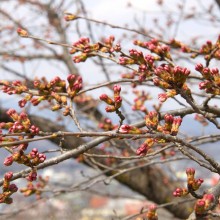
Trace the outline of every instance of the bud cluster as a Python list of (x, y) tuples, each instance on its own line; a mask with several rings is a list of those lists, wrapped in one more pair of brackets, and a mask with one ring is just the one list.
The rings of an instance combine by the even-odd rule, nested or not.
[(195, 212), (197, 216), (206, 214), (210, 209), (215, 201), (215, 198), (213, 194), (204, 194), (203, 198), (202, 199), (198, 199), (196, 203), (194, 208), (195, 210)]
[(13, 122), (9, 122), (5, 123), (4, 122), (0, 123), (0, 129), (6, 129), (10, 132), (8, 133), (20, 133), (24, 132), (30, 134), (33, 138), (33, 136), (38, 134), (39, 132), (39, 128), (36, 126), (31, 124), (30, 120), (29, 120), (28, 116), (25, 112), (21, 112), (19, 115), (14, 109), (10, 109), (7, 111), (7, 115), (13, 120)]
[(172, 48), (181, 48), (181, 51), (185, 53), (191, 53), (192, 52), (190, 48), (181, 42), (176, 40), (177, 39), (171, 39), (171, 41), (169, 43)]
[(148, 138), (144, 141), (145, 142), (141, 144), (136, 151), (136, 154), (140, 156), (145, 156), (148, 152), (150, 149), (154, 144), (156, 140), (152, 138)]
[(102, 121), (104, 122), (99, 123), (99, 128), (100, 128), (106, 131), (110, 131), (115, 129), (116, 127), (117, 129), (117, 125), (113, 125), (112, 121), (110, 120), (112, 119), (106, 118)]
[(127, 134), (142, 134), (143, 133), (142, 130), (141, 130), (138, 128), (134, 126), (126, 125), (122, 125), (119, 130), (120, 133)]
[(186, 169), (187, 179), (187, 185), (188, 189), (195, 191), (199, 189), (201, 185), (204, 181), (203, 179), (199, 178), (200, 179), (195, 179), (194, 174), (195, 176), (195, 169), (193, 168), (188, 168)]
[(145, 42), (141, 42), (143, 41), (136, 40), (133, 42), (135, 46), (136, 45), (137, 45), (143, 48), (145, 48), (158, 55), (160, 58), (161, 59), (167, 58), (167, 59), (171, 60), (170, 49), (170, 47), (166, 45), (162, 44), (156, 39), (152, 39), (152, 40)]
[[(162, 64), (155, 69), (155, 75), (159, 78), (156, 78), (160, 81), (155, 83), (166, 89), (173, 89), (175, 84), (177, 87), (182, 87), (190, 73), (190, 70), (184, 67), (176, 66), (174, 67), (170, 65), (166, 64)], [(161, 81), (163, 82), (160, 82)]]
[(99, 96), (100, 100), (104, 101), (104, 102), (109, 105), (105, 108), (106, 112), (114, 112), (120, 108), (122, 103), (122, 99), (120, 95), (121, 90), (121, 86), (119, 85), (114, 85), (113, 89), (114, 93), (114, 99), (110, 98), (107, 94), (103, 94)]
[[(155, 111), (151, 111), (146, 115), (145, 120), (146, 126), (151, 130), (155, 130), (155, 131), (164, 133), (165, 134), (169, 134), (173, 136), (176, 136), (179, 130), (182, 120), (180, 117), (176, 117), (176, 118), (169, 114), (166, 114), (164, 117), (164, 125), (160, 125), (159, 122), (159, 116), (157, 112)], [(147, 154), (149, 150), (156, 142), (161, 143), (165, 142), (165, 140), (163, 139), (159, 139), (147, 138), (144, 143), (140, 145), (136, 152), (137, 155), (139, 155), (143, 156)]]
[(176, 118), (169, 114), (166, 114), (164, 117), (164, 122), (165, 122), (163, 126), (162, 127), (162, 132), (166, 134), (169, 134), (173, 136), (176, 136), (179, 130), (179, 128), (182, 122), (182, 118), (178, 117), (176, 117)]
[(35, 186), (33, 183), (34, 182), (28, 182), (27, 186), (21, 189), (20, 190), (21, 194), (22, 192), (24, 196), (29, 196), (35, 194), (38, 200), (39, 199), (41, 198), (42, 190), (43, 189), (45, 188), (48, 183), (49, 178), (48, 177), (44, 178), (43, 178), (40, 176), (39, 175), (38, 181)]
[(129, 50), (130, 56), (120, 56), (119, 58), (119, 62), (117, 62), (121, 65), (128, 65), (137, 64), (138, 66), (138, 71), (136, 71), (131, 74), (125, 74), (121, 77), (126, 78), (134, 78), (135, 74), (139, 76), (139, 81), (142, 82), (148, 77), (152, 75), (152, 71), (154, 67), (155, 69), (154, 63), (157, 59), (156, 57), (149, 54), (148, 53), (145, 57), (141, 51), (138, 51), (134, 49), (130, 49), (132, 50)]
[(151, 98), (148, 92), (147, 94), (143, 89), (142, 91), (138, 90), (133, 90), (133, 93), (137, 96), (134, 100), (134, 105), (132, 106), (132, 110), (135, 111), (139, 110), (145, 113), (147, 113), (147, 110), (145, 106), (144, 107), (145, 101), (150, 100), (151, 100)]
[(195, 169), (193, 168), (188, 168), (186, 169), (187, 179), (187, 189), (185, 188), (177, 188), (173, 193), (174, 196), (177, 197), (181, 197), (186, 195), (191, 192), (197, 191), (200, 187), (204, 180), (200, 178), (199, 179), (195, 179)]
[(15, 184), (12, 184), (10, 183), (13, 177), (13, 173), (11, 172), (7, 172), (4, 176), (4, 180), (2, 188), (2, 191), (4, 192), (0, 193), (0, 203), (3, 203), (10, 204), (14, 201), (13, 200), (11, 197), (12, 194), (16, 192), (17, 192), (18, 188)]
[(33, 148), (29, 154), (25, 154), (24, 150), (21, 148), (19, 148), (19, 149), (13, 152), (12, 155), (5, 158), (4, 163), (5, 166), (9, 166), (12, 165), (13, 162), (18, 162), (16, 163), (27, 165), (25, 166), (33, 167), (38, 165), (46, 160), (46, 156), (43, 154), (38, 152), (38, 149), (34, 148)]
[(173, 97), (178, 94), (177, 89), (182, 89), (187, 93), (190, 95), (190, 90), (187, 86), (185, 82), (191, 71), (186, 68), (178, 66), (173, 67), (173, 66), (166, 64), (161, 64), (163, 65), (157, 67), (154, 71), (156, 76), (153, 80), (155, 86), (158, 86), (164, 89), (169, 89), (169, 91), (165, 93), (161, 94), (160, 93), (158, 99), (162, 102), (166, 101), (167, 98), (172, 97)]
[[(82, 88), (82, 80), (81, 76), (75, 75), (70, 73), (67, 78), (67, 82), (59, 77), (57, 76), (49, 81), (44, 77), (41, 79), (36, 79), (33, 81), (33, 85), (37, 92), (28, 90), (26, 86), (19, 81), (14, 81), (10, 83), (6, 81), (0, 81), (0, 85), (2, 85), (1, 90), (6, 93), (10, 94), (14, 94), (29, 93), (25, 97), (18, 102), (18, 103), (21, 108), (25, 107), (26, 103), (29, 101), (35, 106), (39, 105), (43, 100), (47, 100), (50, 103), (52, 111), (56, 111), (62, 108), (66, 108), (65, 111), (64, 116), (68, 115), (69, 113), (67, 105), (67, 97), (73, 99), (76, 95)], [(78, 98), (78, 102), (83, 101)]]
[(17, 80), (11, 82), (4, 80), (0, 80), (0, 86), (3, 86), (0, 89), (5, 93), (9, 94), (7, 95), (17, 94), (21, 94), (29, 90), (27, 88), (21, 81)]
[(115, 39), (115, 37), (113, 36), (109, 36), (109, 38), (103, 39), (103, 43), (97, 42), (99, 43), (92, 44), (90, 43), (90, 39), (85, 37), (82, 37), (77, 41), (73, 43), (73, 47), (70, 51), (70, 54), (80, 53), (78, 55), (74, 55), (73, 57), (73, 61), (76, 63), (84, 62), (86, 61), (88, 57), (90, 57), (94, 56), (94, 52), (110, 53), (117, 52), (121, 51), (121, 47), (120, 44), (116, 44), (116, 45), (113, 44)]
[(199, 88), (202, 90), (205, 90), (206, 93), (210, 93), (216, 95), (220, 95), (220, 76), (219, 69), (217, 68), (213, 68), (211, 69), (207, 67), (205, 67), (200, 63), (195, 66), (195, 70), (196, 70), (201, 73), (204, 78), (204, 81), (199, 84)]
[(156, 212), (157, 208), (157, 206), (153, 204), (152, 206), (151, 204), (148, 210), (146, 215), (147, 219), (148, 220), (158, 220), (158, 216)]
[(69, 85), (67, 88), (67, 92), (70, 98), (74, 98), (77, 93), (82, 89), (82, 77), (77, 75), (70, 74), (67, 78)]
[(218, 61), (220, 58), (220, 51), (219, 47), (220, 43), (220, 35), (219, 35), (217, 40), (216, 43), (214, 43), (209, 40), (204, 43), (196, 54), (192, 55), (193, 58), (201, 54), (204, 55), (205, 60), (209, 61), (213, 58), (217, 59)]

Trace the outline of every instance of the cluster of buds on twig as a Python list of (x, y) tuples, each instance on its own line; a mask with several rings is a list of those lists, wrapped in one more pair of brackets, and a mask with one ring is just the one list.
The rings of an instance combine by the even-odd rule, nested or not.
[(49, 177), (44, 178), (40, 176), (39, 175), (38, 181), (35, 185), (31, 182), (28, 182), (27, 186), (21, 189), (20, 190), (21, 194), (22, 192), (24, 196), (29, 196), (35, 194), (38, 200), (39, 198), (40, 200), (42, 193), (42, 189), (44, 189), (48, 183), (49, 179)]
[(220, 58), (220, 51), (219, 47), (220, 43), (220, 36), (219, 34), (217, 41), (214, 43), (209, 40), (204, 43), (201, 47), (198, 52), (196, 52), (190, 56), (193, 58), (194, 58), (199, 55), (201, 54), (204, 55), (205, 60), (209, 61), (213, 58), (217, 59), (218, 61)]
[(38, 165), (46, 160), (46, 156), (43, 154), (38, 152), (38, 150), (36, 148), (32, 149), (32, 150), (29, 154), (25, 154), (24, 150), (20, 148), (12, 153), (12, 155), (5, 158), (4, 163), (5, 166), (9, 166), (14, 162), (18, 162), (16, 163), (27, 165), (25, 166), (33, 167)]
[(110, 98), (107, 94), (103, 94), (99, 96), (100, 100), (104, 101), (104, 102), (109, 105), (105, 108), (106, 112), (114, 112), (120, 108), (122, 103), (122, 99), (120, 95), (121, 90), (121, 86), (119, 85), (114, 85), (113, 89), (114, 93), (114, 99)]
[(173, 67), (173, 66), (166, 64), (162, 64), (162, 65), (156, 68), (155, 69), (154, 71), (156, 76), (158, 76), (153, 79), (154, 85), (155, 85), (167, 90), (168, 89), (170, 90), (165, 93), (161, 94), (160, 93), (158, 97), (161, 102), (163, 102), (167, 100), (167, 98), (172, 97), (173, 97), (178, 94), (178, 91), (176, 90), (182, 89), (189, 95), (191, 94), (190, 90), (186, 84), (186, 80), (191, 71), (186, 68), (185, 68), (178, 66)]
[(104, 53), (110, 53), (110, 54), (114, 52), (119, 52), (121, 51), (121, 47), (119, 43), (115, 44), (114, 45), (115, 37), (112, 35), (107, 38), (102, 39), (102, 42), (104, 43), (100, 43), (101, 46), (100, 51)]
[(189, 189), (183, 188), (175, 188), (177, 189), (173, 192), (173, 196), (177, 197), (181, 197), (185, 196), (189, 193), (188, 190)]
[(204, 181), (203, 179), (199, 178), (200, 179), (195, 179), (194, 174), (195, 176), (195, 169), (193, 168), (188, 168), (186, 169), (187, 179), (187, 186), (189, 190), (195, 191), (199, 189), (201, 185)]
[(0, 87), (1, 85), (0, 89), (5, 93), (6, 93), (10, 95), (15, 94), (20, 94), (25, 92), (29, 90), (28, 89), (21, 81), (17, 80), (11, 82), (4, 80), (0, 80)]
[(212, 210), (213, 205), (215, 202), (215, 198), (213, 194), (204, 194), (202, 199), (198, 199), (196, 203), (194, 208), (195, 210), (196, 215), (199, 216), (206, 214), (211, 208)]
[[(146, 115), (145, 120), (146, 126), (151, 130), (152, 130), (164, 133), (165, 134), (169, 134), (173, 136), (176, 136), (179, 130), (182, 120), (180, 117), (176, 117), (176, 118), (169, 114), (166, 114), (164, 117), (164, 125), (160, 125), (159, 122), (159, 116), (157, 112), (155, 111), (151, 111)], [(151, 138), (147, 138), (143, 144), (142, 143), (138, 149), (137, 148), (136, 154), (139, 155), (143, 156), (147, 154), (148, 153), (150, 148), (154, 145), (155, 142), (165, 142), (165, 140), (156, 138), (156, 139)]]
[(176, 88), (173, 86), (176, 86), (180, 88), (182, 87), (190, 73), (190, 70), (184, 67), (176, 66), (174, 67), (168, 64), (162, 64), (155, 69), (155, 75), (158, 77), (156, 81), (155, 80), (156, 85), (158, 85), (165, 89), (171, 89)]
[(158, 216), (156, 210), (157, 210), (157, 206), (153, 204), (154, 205), (150, 205), (150, 208), (149, 206), (148, 210), (146, 214), (147, 220), (158, 220)]
[(186, 169), (187, 179), (187, 189), (185, 188), (177, 188), (173, 193), (174, 196), (177, 197), (181, 197), (186, 195), (190, 193), (193, 195), (194, 195), (194, 192), (198, 190), (203, 182), (204, 180), (200, 178), (199, 179), (195, 179), (195, 169), (193, 168), (188, 168)]
[(10, 204), (14, 201), (13, 200), (11, 197), (12, 194), (16, 192), (17, 192), (18, 189), (16, 185), (10, 183), (13, 177), (13, 173), (11, 172), (7, 172), (4, 176), (4, 180), (2, 188), (3, 192), (1, 193), (0, 194), (0, 203), (3, 203)]
[[(36, 79), (32, 82), (34, 87), (37, 91), (28, 90), (27, 86), (18, 81), (13, 81), (12, 83), (5, 81), (0, 81), (0, 85), (3, 85), (0, 88), (3, 92), (10, 94), (16, 94), (27, 93), (24, 98), (19, 101), (18, 103), (21, 108), (25, 107), (25, 106), (29, 100), (34, 106), (36, 106), (46, 99), (50, 103), (52, 111), (56, 111), (63, 108), (67, 107), (67, 97), (73, 99), (82, 88), (82, 80), (81, 76), (75, 75), (70, 73), (67, 78), (67, 82), (59, 77), (57, 76), (49, 81), (44, 77), (41, 79)], [(68, 115), (69, 111), (66, 109), (65, 110), (64, 116)]]
[(148, 138), (144, 141), (145, 142), (141, 144), (136, 151), (136, 154), (140, 156), (144, 156), (148, 153), (149, 149), (153, 146), (156, 140), (152, 138)]
[(138, 65), (138, 70), (130, 74), (123, 75), (123, 78), (134, 78), (135, 74), (136, 75), (139, 77), (139, 81), (142, 82), (146, 79), (146, 77), (152, 76), (152, 70), (155, 68), (154, 63), (157, 58), (152, 55), (148, 54), (145, 57), (142, 52), (134, 49), (130, 49), (132, 50), (129, 50), (130, 56), (120, 55), (118, 63), (121, 65), (131, 65), (135, 64)]
[(121, 51), (121, 47), (120, 44), (116, 44), (116, 45), (113, 44), (115, 39), (115, 37), (113, 36), (109, 36), (109, 38), (104, 39), (103, 42), (104, 43), (100, 42), (92, 44), (90, 43), (90, 39), (86, 37), (82, 37), (77, 41), (73, 43), (73, 46), (70, 51), (70, 54), (73, 54), (78, 53), (78, 54), (73, 56), (73, 61), (76, 63), (84, 62), (90, 57), (95, 56), (97, 52), (107, 53), (112, 54), (114, 51), (117, 52)]
[(156, 39), (152, 39), (152, 40), (145, 42), (141, 42), (143, 41), (136, 40), (133, 42), (135, 46), (136, 45), (137, 45), (143, 48), (145, 48), (158, 55), (160, 58), (161, 59), (168, 58), (166, 59), (172, 60), (171, 58), (170, 51), (170, 47), (166, 45), (162, 44)]
[(39, 132), (39, 128), (34, 125), (32, 125), (29, 119), (27, 114), (25, 112), (21, 112), (19, 115), (14, 109), (10, 109), (7, 111), (7, 115), (13, 120), (13, 122), (9, 122), (5, 123), (4, 122), (0, 123), (0, 129), (6, 129), (10, 132), (8, 133), (22, 133), (22, 132), (30, 134), (30, 136), (34, 137), (33, 136), (38, 134)]
[(134, 126), (128, 125), (122, 125), (119, 130), (120, 133), (127, 134), (141, 134), (144, 132), (142, 130)]
[(100, 128), (106, 131), (110, 131), (115, 129), (119, 126), (113, 124), (111, 120), (112, 119), (106, 118), (102, 121), (104, 122), (99, 123), (99, 128)]
[(155, 111), (150, 111), (145, 117), (145, 122), (146, 126), (150, 129), (156, 130), (159, 123), (159, 116), (157, 112)]
[(134, 105), (132, 106), (132, 110), (136, 111), (139, 110), (145, 113), (147, 113), (147, 110), (145, 106), (144, 107), (145, 101), (150, 100), (151, 100), (151, 98), (148, 92), (147, 94), (145, 91), (133, 90), (133, 93), (137, 96), (134, 100)]
[(211, 69), (207, 67), (205, 67), (200, 63), (195, 66), (195, 68), (196, 70), (201, 73), (205, 80), (199, 84), (199, 88), (202, 90), (205, 90), (206, 93), (210, 93), (216, 95), (220, 95), (220, 76), (219, 69), (217, 68), (213, 68)]
[(74, 98), (77, 93), (82, 89), (82, 77), (77, 75), (70, 74), (67, 78), (68, 82), (69, 82), (69, 86), (67, 88), (67, 92), (70, 98)]
[(27, 91), (28, 91), (28, 89), (20, 80), (16, 80), (11, 82), (4, 80), (0, 80), (0, 87), (1, 85), (0, 90), (1, 90), (5, 93), (9, 94), (7, 95), (21, 94)]
[(188, 46), (181, 42), (176, 40), (177, 39), (171, 39), (169, 43), (172, 48), (180, 48), (182, 52), (187, 53), (191, 53), (192, 52), (190, 48)]
[(176, 117), (176, 118), (169, 114), (165, 114), (164, 119), (164, 124), (161, 129), (163, 133), (173, 135), (171, 136), (176, 136), (179, 130), (179, 128), (182, 122), (182, 118), (178, 117)]

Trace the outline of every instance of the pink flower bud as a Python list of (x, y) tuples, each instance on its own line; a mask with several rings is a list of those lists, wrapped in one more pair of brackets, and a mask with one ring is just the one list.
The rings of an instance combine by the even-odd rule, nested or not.
[(158, 97), (159, 101), (161, 102), (165, 102), (166, 101), (168, 97), (166, 93), (161, 93), (163, 94), (159, 94)]
[(10, 156), (6, 158), (5, 157), (4, 164), (6, 166), (10, 166), (13, 162), (13, 158), (14, 157)]
[(10, 184), (9, 187), (9, 191), (14, 192), (12, 193), (17, 192), (18, 188), (15, 184)]
[(25, 30), (21, 28), (18, 28), (17, 31), (18, 35), (22, 37), (28, 37), (28, 32)]
[(106, 112), (114, 112), (116, 110), (115, 106), (108, 106), (105, 108)]
[(13, 172), (8, 172), (4, 175), (4, 179), (8, 181), (12, 179), (11, 178), (13, 177)]

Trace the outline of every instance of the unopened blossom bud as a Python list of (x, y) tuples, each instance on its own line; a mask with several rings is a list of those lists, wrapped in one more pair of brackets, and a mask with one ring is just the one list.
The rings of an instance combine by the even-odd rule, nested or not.
[(6, 112), (8, 116), (9, 115), (14, 121), (17, 121), (19, 116), (15, 109), (10, 109)]
[(178, 117), (176, 118), (174, 118), (174, 119), (171, 130), (171, 135), (175, 136), (176, 135), (177, 135), (179, 128), (182, 122), (182, 118)]
[(213, 194), (204, 194), (203, 198), (198, 200), (197, 201), (195, 205), (195, 211), (197, 215), (201, 215), (206, 213), (213, 204), (213, 203), (215, 200), (215, 198)]
[(205, 203), (210, 203), (214, 202), (215, 198), (213, 194), (205, 194), (203, 197), (203, 199), (207, 202)]
[(76, 19), (78, 17), (76, 15), (67, 13), (64, 17), (65, 20), (67, 21), (71, 21)]
[(5, 166), (10, 166), (13, 162), (13, 156), (8, 156), (10, 157), (5, 158), (4, 163)]
[(115, 106), (106, 106), (105, 110), (107, 111), (105, 112), (112, 112), (116, 111), (116, 110)]
[(17, 31), (18, 35), (22, 37), (28, 37), (28, 32), (25, 30), (21, 28), (18, 28)]
[(158, 94), (158, 98), (160, 102), (165, 102), (166, 101), (168, 97), (166, 93), (160, 93), (162, 94)]
[(173, 123), (174, 117), (173, 116), (169, 114), (165, 114), (164, 119), (166, 123), (172, 124)]
[(115, 50), (113, 51), (120, 52), (121, 51), (121, 47), (120, 44), (116, 44), (113, 49)]
[(157, 128), (159, 122), (158, 113), (155, 111), (151, 111), (146, 115), (145, 120), (146, 126), (150, 128), (155, 129)]
[(121, 86), (119, 85), (114, 85), (113, 90), (115, 95), (116, 94), (120, 94), (121, 88)]
[(158, 216), (156, 212), (157, 206), (153, 204), (152, 206), (151, 204), (146, 215), (148, 220), (158, 220)]
[(204, 180), (200, 178), (198, 179), (193, 181), (192, 185), (192, 189), (195, 191), (199, 189), (201, 185), (204, 181)]
[(15, 184), (10, 184), (9, 187), (9, 191), (14, 192), (12, 193), (17, 192), (18, 188)]
[(131, 129), (131, 126), (129, 125), (122, 125), (120, 128), (119, 132), (124, 134), (128, 134)]
[(188, 194), (188, 190), (185, 188), (175, 188), (177, 189), (173, 192), (173, 196), (177, 197), (181, 197), (187, 195)]
[(46, 156), (44, 154), (40, 153), (38, 157), (39, 157), (40, 164), (41, 163), (42, 163), (46, 160)]
[(147, 153), (149, 148), (147, 144), (145, 143), (141, 144), (140, 147), (136, 150), (136, 154), (140, 156), (145, 156)]
[(11, 197), (7, 197), (6, 199), (5, 197), (4, 203), (9, 204), (13, 203), (13, 199)]
[(100, 94), (100, 98), (99, 96), (100, 100), (101, 100), (105, 102), (110, 105), (114, 105), (116, 103), (106, 94), (102, 94), (101, 96)]
[(115, 104), (115, 108), (118, 109), (121, 107), (122, 102), (122, 98), (119, 96), (115, 97), (114, 98)]
[(25, 106), (27, 102), (27, 100), (25, 99), (21, 99), (18, 103), (18, 104), (21, 108), (25, 107)]
[(12, 179), (11, 178), (13, 177), (13, 172), (8, 172), (4, 175), (4, 179), (8, 181)]
[(201, 199), (199, 199), (196, 203), (195, 207), (195, 211), (197, 215), (200, 215), (205, 213), (205, 201)]
[(195, 69), (196, 70), (200, 72), (202, 72), (204, 67), (203, 66), (201, 63), (197, 63), (199, 64), (196, 64)]
[(32, 125), (29, 130), (32, 134), (38, 134), (40, 130), (37, 126), (33, 125)]
[(57, 104), (51, 107), (52, 112), (53, 111), (56, 111), (62, 109), (62, 106), (58, 104)]
[(37, 178), (37, 172), (35, 171), (31, 171), (26, 178), (27, 180), (31, 182), (36, 180)]
[(87, 60), (88, 56), (88, 54), (86, 53), (82, 53), (79, 55), (77, 55), (73, 57), (74, 64), (75, 63), (85, 62)]

